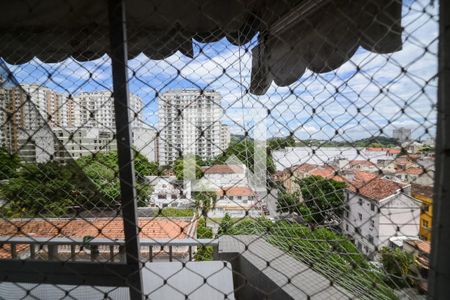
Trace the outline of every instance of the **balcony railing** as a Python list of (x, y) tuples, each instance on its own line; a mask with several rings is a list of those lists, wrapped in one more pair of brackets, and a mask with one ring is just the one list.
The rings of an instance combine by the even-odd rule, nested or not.
[[(75, 261), (82, 260), (117, 262), (121, 263), (126, 261), (125, 256), (125, 240), (115, 240), (104, 238), (95, 238), (87, 241), (86, 238), (73, 238), (57, 237), (53, 238), (41, 237), (6, 237), (4, 236), (0, 238), (0, 249), (4, 251), (3, 259), (6, 255), (5, 251), (9, 252), (9, 258), (16, 259), (39, 260), (48, 260), (52, 261), (65, 260)], [(141, 259), (152, 262), (155, 259), (166, 259), (170, 261), (177, 260), (186, 261), (192, 261), (197, 247), (202, 246), (212, 246), (216, 253), (218, 246), (218, 239), (196, 239), (188, 238), (186, 239), (140, 239), (140, 245)]]

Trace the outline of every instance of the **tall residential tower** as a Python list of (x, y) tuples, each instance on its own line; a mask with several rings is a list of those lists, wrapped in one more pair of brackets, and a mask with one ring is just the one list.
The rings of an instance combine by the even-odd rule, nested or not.
[(213, 90), (202, 91), (193, 89), (183, 89), (170, 91), (163, 93), (159, 98), (159, 124), (158, 128), (160, 132), (159, 145), (159, 160), (161, 165), (170, 165), (180, 156), (191, 154), (197, 155), (204, 159), (210, 159), (220, 154), (228, 147), (229, 141), (229, 137), (223, 135), (229, 135), (228, 130), (222, 125), (220, 120), (224, 113), (221, 104), (221, 95)]

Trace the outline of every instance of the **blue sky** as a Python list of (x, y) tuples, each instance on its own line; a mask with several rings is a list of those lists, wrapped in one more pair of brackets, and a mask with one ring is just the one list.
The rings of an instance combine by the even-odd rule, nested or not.
[[(243, 47), (236, 47), (224, 40), (208, 44), (194, 43), (194, 60), (177, 53), (168, 58), (157, 61), (149, 59), (142, 54), (130, 61), (130, 91), (142, 98), (145, 106), (144, 119), (151, 125), (157, 125), (157, 100), (154, 93), (176, 88), (212, 88), (221, 93), (225, 114), (222, 121), (230, 125), (233, 133), (243, 133), (250, 125), (247, 119), (257, 109), (271, 109), (272, 113), (266, 120), (269, 136), (282, 136), (292, 132), (300, 138), (351, 140), (380, 134), (380, 129), (389, 136), (394, 127), (407, 127), (413, 129), (413, 136), (422, 139), (433, 138), (435, 133), (437, 81), (435, 77), (437, 70), (437, 4), (433, 7), (428, 6), (429, 1), (405, 1), (403, 11), (404, 41), (403, 50), (396, 53), (385, 55), (374, 54), (359, 48), (352, 59), (333, 72), (318, 74), (308, 71), (295, 83), (288, 87), (278, 87), (273, 83), (265, 96), (242, 95), (250, 83), (251, 59), (251, 50), (255, 45), (255, 39)], [(72, 59), (56, 64), (44, 64), (36, 59), (26, 64), (10, 67), (19, 82), (41, 84), (67, 94), (74, 94), (83, 91), (111, 89), (111, 71), (109, 58), (105, 56), (97, 60), (81, 63)], [(401, 73), (402, 66), (407, 73)], [(362, 70), (357, 73), (356, 66)], [(295, 90), (292, 95), (288, 89)], [(334, 136), (337, 129), (338, 137)]]

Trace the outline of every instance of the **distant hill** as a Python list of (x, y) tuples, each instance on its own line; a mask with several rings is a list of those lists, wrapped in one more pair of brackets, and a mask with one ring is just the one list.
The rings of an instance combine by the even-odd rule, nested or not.
[(395, 138), (380, 136), (374, 137), (366, 138), (354, 141), (338, 141), (322, 140), (312, 139), (300, 140), (295, 143), (297, 147), (317, 146), (324, 147), (383, 147), (390, 148), (400, 146), (400, 144)]
[[(391, 148), (400, 146), (400, 143), (395, 139), (390, 137), (380, 136), (366, 138), (353, 141), (339, 141), (321, 140), (315, 139), (295, 140), (289, 137), (272, 137), (267, 140), (268, 144), (268, 147), (272, 150), (282, 149), (288, 147), (357, 147), (380, 147)], [(237, 143), (242, 141), (246, 139), (252, 142), (254, 139), (250, 137), (246, 137), (243, 135), (231, 134), (231, 142)]]

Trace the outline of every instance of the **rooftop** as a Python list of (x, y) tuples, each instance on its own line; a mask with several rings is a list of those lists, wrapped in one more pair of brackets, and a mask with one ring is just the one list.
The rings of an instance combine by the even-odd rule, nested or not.
[(375, 200), (380, 201), (384, 199), (397, 193), (401, 189), (406, 187), (407, 185), (390, 180), (378, 177), (377, 175), (365, 172), (355, 172), (354, 178), (347, 181), (347, 189), (351, 191), (359, 194), (367, 198)]
[(416, 184), (413, 183), (411, 186), (411, 192), (412, 196), (416, 196), (421, 195), (427, 197), (431, 199), (433, 198), (433, 188), (432, 186), (428, 186)]
[(230, 196), (253, 196), (256, 194), (255, 193), (250, 187), (246, 186), (231, 186), (229, 187), (223, 187), (217, 190), (216, 193), (220, 196), (225, 196), (223, 195)]
[(408, 239), (410, 240), (405, 240), (404, 243), (406, 243), (412, 247), (426, 254), (430, 254), (431, 250), (431, 244), (429, 241), (425, 241), (417, 239)]
[[(113, 218), (88, 218), (84, 219), (78, 218), (74, 219), (66, 218), (52, 218), (40, 219), (36, 218), (30, 219), (20, 219), (0, 220), (0, 236), (20, 236), (43, 237), (63, 237), (82, 238), (86, 236), (91, 236), (96, 238), (123, 239), (124, 237), (123, 221), (121, 217)], [(175, 219), (150, 218), (149, 217), (139, 218), (140, 238), (168, 239), (182, 239), (188, 237), (192, 229), (192, 223), (188, 221)]]
[(400, 154), (400, 149), (388, 148), (366, 148), (366, 151), (375, 152), (385, 152), (391, 154)]
[(215, 165), (205, 168), (204, 174), (239, 174), (244, 173), (244, 169), (242, 166), (238, 165), (227, 165), (223, 164), (225, 165)]

